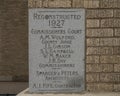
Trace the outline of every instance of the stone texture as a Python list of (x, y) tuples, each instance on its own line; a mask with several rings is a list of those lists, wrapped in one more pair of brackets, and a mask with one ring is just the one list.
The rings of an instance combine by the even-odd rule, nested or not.
[(86, 17), (89, 18), (104, 18), (113, 17), (113, 9), (88, 9), (86, 12)]
[(99, 29), (87, 29), (86, 32), (86, 36), (89, 37), (109, 37), (113, 36), (113, 29), (109, 28), (105, 29), (97, 28)]

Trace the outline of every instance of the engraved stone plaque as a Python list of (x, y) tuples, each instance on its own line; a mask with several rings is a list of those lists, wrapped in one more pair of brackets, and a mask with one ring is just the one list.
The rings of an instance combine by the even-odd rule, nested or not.
[(84, 90), (85, 88), (85, 10), (83, 9), (50, 9), (32, 8), (34, 9), (29, 9), (29, 91), (38, 93), (41, 92), (64, 92), (62, 93), (69, 92), (80, 92)]

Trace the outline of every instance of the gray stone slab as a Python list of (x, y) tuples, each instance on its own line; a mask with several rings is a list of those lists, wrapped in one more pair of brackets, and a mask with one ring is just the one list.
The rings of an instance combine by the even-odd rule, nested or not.
[(85, 10), (83, 9), (48, 9), (32, 8), (34, 9), (29, 9), (29, 91), (38, 93), (41, 92), (80, 92), (84, 90), (85, 88)]

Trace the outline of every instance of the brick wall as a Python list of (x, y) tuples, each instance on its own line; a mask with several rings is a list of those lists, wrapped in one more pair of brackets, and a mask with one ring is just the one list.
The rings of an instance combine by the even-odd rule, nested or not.
[(1, 55), (0, 62), (0, 81), (26, 81), (26, 78), (28, 74), (28, 69), (27, 52), (27, 35), (28, 30), (27, 25), (28, 27), (27, 21), (28, 23), (27, 17), (28, 9), (27, 4), (27, 0), (0, 0), (0, 57)]
[(37, 7), (49, 8), (53, 7), (56, 8), (60, 7), (65, 8), (85, 8), (86, 10), (86, 55), (86, 90), (89, 91), (120, 91), (120, 8), (120, 0), (29, 0), (28, 4), (29, 8), (39, 8)]
[[(29, 0), (28, 4), (29, 8), (37, 8), (41, 7), (46, 8), (50, 7), (49, 8), (53, 7), (56, 8), (60, 7), (65, 8), (85, 8), (86, 10), (86, 64), (86, 90), (89, 91), (120, 91), (120, 0)], [(27, 0), (1, 0), (0, 3), (0, 57), (0, 81), (26, 81), (27, 79), (28, 74), (27, 45), (27, 38), (28, 38), (27, 34), (28, 30), (27, 10)]]

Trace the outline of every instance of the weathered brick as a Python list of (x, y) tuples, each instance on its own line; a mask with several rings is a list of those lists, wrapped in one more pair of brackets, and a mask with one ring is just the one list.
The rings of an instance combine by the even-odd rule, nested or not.
[(86, 56), (86, 63), (99, 63), (99, 56)]
[(99, 46), (99, 38), (87, 38), (87, 46)]
[(98, 28), (100, 29), (87, 29), (86, 36), (89, 37), (108, 37), (113, 36), (113, 29), (107, 28), (109, 29), (102, 29)]
[(100, 7), (103, 8), (117, 8), (118, 4), (118, 1), (120, 0), (100, 0)]
[(89, 18), (104, 18), (113, 17), (113, 10), (111, 9), (91, 9), (93, 10), (89, 9), (86, 11), (86, 17)]
[(102, 19), (101, 22), (101, 27), (114, 27), (114, 19)]
[(99, 0), (84, 0), (84, 8), (99, 8)]
[(120, 36), (120, 28), (116, 28), (115, 31), (115, 36)]
[(114, 55), (112, 56), (100, 56), (100, 63), (119, 63), (120, 61), (120, 56), (118, 55), (119, 56), (115, 55)]
[(49, 0), (48, 3), (48, 7), (71, 7), (71, 0)]
[(99, 27), (100, 23), (99, 25), (99, 20), (97, 19), (87, 19), (87, 25), (85, 25), (89, 28), (90, 27)]
[(100, 54), (103, 55), (112, 55), (113, 53), (113, 47), (100, 47)]
[(120, 92), (120, 84), (114, 84), (114, 91), (119, 92)]
[(49, 7), (49, 0), (42, 0), (42, 7)]
[(112, 51), (114, 51), (112, 47), (87, 47), (87, 49), (86, 54), (89, 55), (101, 55), (99, 54), (104, 55), (111, 55), (115, 52)]
[(5, 70), (1, 71), (0, 72), (0, 76), (12, 76), (13, 74), (14, 73), (10, 70), (7, 71)]
[(114, 9), (114, 17), (120, 17), (120, 9), (116, 9), (115, 11)]
[(86, 82), (98, 82), (99, 80), (99, 73), (87, 73), (86, 76)]
[(100, 46), (120, 46), (120, 38), (101, 38), (99, 39), (100, 41)]
[(41, 8), (42, 6), (42, 0), (28, 0), (28, 7), (31, 8)]
[(100, 54), (100, 50), (99, 49), (101, 48), (97, 47), (87, 47), (87, 49), (86, 54), (89, 55), (96, 54)]
[(114, 19), (114, 21), (113, 24), (114, 22), (114, 27), (120, 27), (120, 19)]
[[(27, 53), (28, 49), (27, 47), (28, 43), (28, 38), (27, 40), (28, 34), (27, 35), (28, 29), (27, 27), (28, 23), (27, 17), (28, 15), (28, 4), (27, 0), (4, 0), (4, 13), (5, 11), (4, 19), (4, 23), (2, 27), (4, 29), (2, 33), (0, 34), (2, 38), (2, 45), (0, 45), (2, 48), (2, 62), (0, 62), (0, 66), (1, 70), (0, 72), (0, 76), (8, 76), (6, 77), (1, 79), (4, 80), (6, 78), (6, 80), (11, 79), (7, 77), (9, 77), (14, 75), (18, 76), (17, 75), (23, 74), (27, 71), (28, 67), (28, 61), (27, 63), (28, 57)], [(20, 66), (26, 67), (24, 68), (26, 69), (20, 69), (18, 72), (18, 70)], [(15, 67), (17, 64), (18, 68)], [(27, 73), (28, 75), (28, 72)]]
[(101, 27), (120, 27), (120, 19), (102, 19), (101, 22)]
[(114, 55), (120, 55), (120, 47), (114, 47), (114, 52), (113, 50)]
[(120, 72), (120, 64), (114, 64), (114, 72)]
[(113, 91), (113, 84), (101, 83), (87, 83), (87, 91), (95, 92), (98, 91), (98, 92), (103, 91), (107, 92), (108, 91)]
[(86, 67), (86, 72), (113, 72), (113, 68), (114, 70), (113, 65), (114, 64), (87, 64)]
[(12, 76), (0, 76), (0, 83), (2, 81), (6, 82), (7, 81), (12, 81), (12, 79), (13, 81)]
[(13, 76), (12, 79), (13, 81), (20, 82), (28, 82), (28, 75), (16, 75), (18, 76)]
[(12, 71), (12, 68), (8, 65), (0, 65), (0, 71)]
[(114, 83), (120, 83), (120, 73), (101, 73), (100, 76), (100, 81), (103, 82), (108, 82), (111, 83), (109, 82)]
[(77, 8), (85, 6), (84, 5), (84, 0), (73, 0), (72, 3), (72, 7), (75, 7), (73, 8), (77, 7)]

